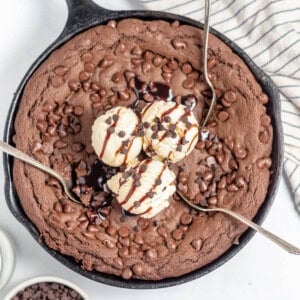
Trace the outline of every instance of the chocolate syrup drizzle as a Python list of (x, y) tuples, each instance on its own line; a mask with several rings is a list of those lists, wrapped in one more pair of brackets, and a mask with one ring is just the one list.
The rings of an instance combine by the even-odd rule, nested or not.
[[(172, 101), (176, 102), (176, 98), (177, 97), (173, 96), (172, 90), (169, 85), (161, 82), (152, 82), (148, 83), (141, 81), (138, 77), (134, 77), (135, 86), (134, 91), (136, 95), (136, 99), (131, 106), (134, 110), (138, 104), (141, 100), (145, 99), (145, 95), (148, 95), (152, 97), (151, 102), (157, 100)], [(192, 110), (197, 106), (197, 100), (195, 96), (191, 94), (192, 95), (181, 96), (181, 104), (186, 106)]]
[[(74, 187), (79, 186), (79, 187), (86, 186), (92, 189), (93, 193), (89, 206), (90, 210), (97, 214), (93, 217), (98, 217), (103, 220), (106, 217), (100, 212), (103, 208), (111, 206), (112, 199), (112, 195), (107, 191), (106, 182), (119, 171), (119, 168), (114, 168), (106, 165), (102, 162), (100, 160), (96, 159), (92, 165), (87, 168), (87, 175), (78, 177), (76, 173), (76, 168), (78, 167), (78, 163), (73, 165), (72, 170), (72, 182)], [(102, 193), (101, 197), (103, 200), (99, 202), (99, 194)]]
[[(92, 165), (87, 167), (87, 175), (78, 177), (75, 170), (78, 166), (78, 163), (73, 165), (72, 170), (72, 177), (73, 187), (78, 187), (86, 186), (94, 191), (89, 205), (89, 211), (88, 215), (91, 221), (95, 221), (98, 217), (103, 220), (106, 217), (100, 212), (104, 208), (110, 207), (112, 203), (112, 194), (107, 190), (106, 183), (113, 175), (120, 171), (120, 168), (116, 168), (106, 165), (97, 158)], [(150, 95), (152, 100), (150, 101), (160, 100), (177, 102), (169, 85), (161, 82), (152, 82), (148, 83), (141, 81), (138, 77), (133, 78), (135, 83), (134, 91), (136, 95), (136, 99), (131, 106), (135, 111), (140, 101), (149, 102), (145, 99), (145, 95)], [(194, 95), (188, 95), (186, 96), (182, 96), (180, 103), (187, 106), (192, 111), (198, 103)], [(122, 209), (122, 216), (132, 216), (131, 212)], [(102, 201), (100, 203), (98, 195), (102, 193), (101, 197)]]

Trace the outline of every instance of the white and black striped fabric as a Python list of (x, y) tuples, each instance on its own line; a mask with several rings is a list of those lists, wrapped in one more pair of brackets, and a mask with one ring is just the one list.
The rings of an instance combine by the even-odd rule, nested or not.
[[(285, 149), (284, 170), (290, 182), (292, 191), (295, 196), (295, 205), (300, 213), (300, 0), (211, 0), (211, 26), (224, 34), (239, 45), (266, 73), (270, 75), (280, 91), (282, 111), (282, 119), (284, 131), (284, 145)], [(156, 10), (162, 10), (173, 13), (184, 15), (203, 22), (204, 16), (204, 0), (139, 0), (147, 9)]]

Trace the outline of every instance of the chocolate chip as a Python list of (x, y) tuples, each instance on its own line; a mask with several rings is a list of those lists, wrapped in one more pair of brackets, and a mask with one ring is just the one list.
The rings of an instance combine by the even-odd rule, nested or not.
[(196, 82), (192, 79), (187, 78), (189, 79), (184, 80), (182, 84), (182, 86), (186, 89), (192, 89), (194, 87), (195, 83)]
[(261, 125), (266, 127), (270, 125), (271, 121), (271, 118), (267, 115), (263, 115), (260, 119)]
[(70, 80), (68, 83), (69, 86), (71, 90), (75, 92), (79, 90), (81, 87), (81, 85), (79, 81), (75, 80)]
[(166, 82), (170, 82), (171, 81), (172, 75), (171, 73), (162, 73), (162, 76)]
[(200, 141), (196, 144), (195, 148), (199, 150), (206, 148), (205, 147), (205, 142), (204, 141)]
[(142, 70), (144, 74), (147, 74), (151, 71), (152, 67), (150, 62), (143, 62), (142, 65)]
[(161, 56), (157, 55), (156, 54), (153, 60), (154, 67), (155, 66), (160, 66), (163, 60)]
[(121, 55), (125, 53), (126, 47), (124, 43), (122, 42), (120, 42), (115, 49), (114, 54), (117, 55)]
[(115, 243), (110, 240), (104, 240), (103, 243), (108, 249), (112, 249), (115, 248)]
[(217, 155), (216, 153), (216, 158), (219, 164), (222, 164), (224, 160), (225, 156), (222, 154), (218, 153)]
[(120, 131), (118, 134), (119, 137), (125, 137), (125, 131)]
[(225, 100), (225, 99), (224, 97), (221, 101), (221, 102), (223, 105), (223, 106), (227, 108), (231, 106), (231, 103)]
[(203, 182), (205, 181), (200, 181), (202, 182), (199, 184), (200, 191), (203, 192), (207, 191), (208, 186), (207, 183)]
[(234, 159), (230, 159), (229, 163), (229, 167), (234, 170), (237, 170), (238, 168), (238, 164)]
[(146, 255), (147, 258), (151, 260), (156, 259), (158, 255), (157, 250), (154, 248), (147, 250)]
[(79, 75), (80, 82), (81, 81), (87, 81), (88, 80), (90, 76), (88, 72), (84, 71), (82, 71)]
[(90, 82), (86, 82), (88, 81), (82, 83), (83, 89), (86, 93), (87, 92), (90, 90), (90, 86), (91, 86)]
[(227, 102), (232, 103), (236, 101), (237, 100), (236, 97), (236, 93), (232, 91), (227, 91), (226, 93), (225, 91), (224, 98)]
[(133, 58), (132, 57), (131, 62), (134, 66), (137, 66), (141, 64), (143, 60), (140, 58)]
[(137, 187), (141, 186), (141, 182), (139, 181), (135, 181), (134, 184), (135, 187)]
[(151, 94), (147, 93), (143, 95), (143, 99), (147, 102), (151, 102), (154, 101), (154, 98)]
[(222, 112), (218, 113), (218, 119), (223, 122), (227, 121), (229, 119), (229, 115), (228, 112), (224, 111), (220, 111)]
[(62, 206), (60, 202), (55, 202), (54, 206), (54, 210), (58, 213), (61, 213), (62, 211)]
[(259, 137), (260, 142), (265, 143), (263, 144), (267, 144), (269, 141), (270, 137), (267, 131), (268, 130), (263, 130), (265, 131), (260, 132)]
[(60, 149), (66, 148), (68, 144), (67, 143), (60, 140), (59, 140), (54, 143), (54, 147)]
[(128, 247), (121, 247), (118, 252), (119, 256), (123, 258), (124, 258), (128, 257), (129, 253), (129, 251)]
[(112, 28), (116, 28), (117, 22), (114, 20), (110, 20), (107, 24), (107, 26)]
[(119, 228), (118, 232), (119, 236), (124, 238), (129, 236), (129, 232), (130, 233), (128, 228), (124, 226), (123, 226)]
[(239, 190), (239, 189), (235, 184), (231, 184), (227, 187), (227, 191), (230, 192), (235, 192)]
[(184, 137), (180, 139), (180, 143), (183, 145), (185, 145), (189, 143), (189, 141), (184, 138), (186, 137)]
[(240, 188), (242, 188), (246, 186), (247, 184), (245, 180), (242, 176), (239, 176), (236, 180), (236, 185)]
[(183, 73), (186, 74), (188, 74), (192, 72), (192, 66), (188, 63), (184, 63), (181, 68)]
[(122, 73), (118, 72), (114, 74), (113, 73), (112, 80), (114, 83), (119, 83), (121, 81), (122, 77)]
[(147, 129), (150, 127), (150, 123), (148, 122), (144, 122), (143, 125), (144, 128)]
[(154, 55), (154, 53), (150, 51), (146, 51), (145, 53), (144, 51), (143, 58), (148, 61), (149, 61), (153, 59)]
[(138, 46), (136, 45), (132, 48), (131, 53), (131, 54), (140, 56), (142, 53), (142, 49)]
[(128, 92), (124, 91), (119, 91), (118, 93), (120, 100), (124, 101), (128, 101), (130, 98), (130, 94)]
[(238, 158), (243, 159), (247, 156), (247, 152), (244, 148), (240, 146), (238, 148), (237, 145), (234, 149), (235, 156)]
[(86, 52), (81, 55), (81, 60), (84, 62), (90, 62), (92, 60), (93, 56), (94, 55), (90, 52)]
[(120, 118), (119, 115), (115, 114), (112, 116), (112, 118), (114, 122), (118, 122), (119, 118)]
[(269, 100), (267, 95), (263, 93), (259, 99), (261, 102), (261, 103), (266, 104), (267, 104)]
[(271, 168), (270, 167), (272, 163), (271, 159), (269, 158), (261, 158), (257, 160), (257, 165), (259, 169), (267, 168)]
[(182, 145), (177, 145), (176, 147), (176, 151), (181, 152), (182, 150)]
[(214, 206), (216, 205), (218, 200), (216, 196), (212, 196), (214, 197), (210, 197), (207, 201), (209, 205)]
[(84, 111), (83, 107), (78, 105), (79, 106), (75, 106), (74, 109), (74, 114), (77, 116), (81, 116), (82, 115)]
[(141, 173), (142, 172), (145, 172), (147, 168), (148, 167), (144, 164), (142, 164), (139, 169)]
[(107, 131), (109, 134), (113, 134), (115, 131), (115, 127), (109, 127), (107, 130)]
[(196, 239), (192, 241), (191, 244), (193, 248), (197, 251), (200, 251), (202, 247), (203, 243), (202, 239)]
[(179, 229), (175, 229), (172, 233), (172, 235), (173, 239), (177, 241), (183, 238), (184, 233), (182, 229), (180, 227)]
[(227, 184), (226, 179), (225, 177), (222, 177), (217, 186), (219, 189), (224, 189), (225, 188)]
[(155, 181), (155, 185), (161, 185), (162, 184), (162, 180), (159, 178), (158, 177)]
[(54, 69), (54, 73), (59, 76), (64, 76), (65, 74), (68, 70), (68, 68), (64, 66), (58, 66)]
[(132, 271), (128, 268), (127, 268), (123, 270), (122, 274), (122, 278), (128, 280), (132, 277)]
[(99, 103), (101, 100), (100, 96), (97, 94), (92, 94), (90, 97), (91, 101), (94, 103)]
[(43, 283), (39, 283), (31, 285), (20, 291), (12, 298), (13, 300), (24, 299), (24, 300), (29, 299), (42, 299), (55, 300), (53, 299), (70, 300), (72, 299), (77, 300), (82, 300), (83, 298), (74, 290), (66, 286), (59, 283), (60, 284), (56, 283), (47, 282)]
[(135, 275), (141, 276), (143, 273), (143, 268), (142, 264), (137, 263), (137, 265), (136, 263), (133, 267), (133, 271)]
[(192, 216), (188, 213), (183, 213), (180, 218), (180, 220), (181, 224), (185, 225), (189, 225), (192, 221)]
[(171, 27), (176, 28), (178, 28), (180, 25), (179, 21), (177, 20), (171, 23)]
[(112, 122), (112, 118), (110, 117), (108, 117), (105, 121), (106, 124), (110, 125)]
[[(190, 79), (194, 80), (195, 81), (199, 79), (199, 72), (195, 71), (190, 72), (192, 73), (187, 74), (187, 78)], [(210, 73), (209, 76), (210, 78)]]
[(167, 66), (172, 70), (175, 71), (177, 68), (178, 70), (178, 64), (175, 60), (171, 60), (168, 64)]
[(186, 44), (185, 41), (175, 38), (177, 39), (172, 40), (172, 44), (175, 49), (180, 50), (184, 49), (186, 48)]
[(75, 143), (73, 144), (72, 144), (71, 148), (74, 152), (78, 153), (82, 151), (84, 148), (84, 146), (80, 143)]
[(168, 236), (168, 231), (166, 227), (161, 226), (157, 228), (157, 231), (159, 235), (165, 238), (169, 237)]
[(88, 62), (84, 64), (84, 70), (89, 73), (92, 73), (93, 72), (95, 68), (94, 64)]
[(151, 136), (152, 139), (158, 139), (158, 135), (155, 131)]
[(99, 66), (102, 68), (105, 68), (111, 66), (113, 63), (113, 61), (108, 59), (104, 59), (100, 62)]

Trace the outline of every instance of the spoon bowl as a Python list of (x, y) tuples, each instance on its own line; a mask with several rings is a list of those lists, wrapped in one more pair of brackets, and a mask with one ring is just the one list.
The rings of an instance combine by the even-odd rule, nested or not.
[(53, 177), (59, 181), (65, 193), (70, 200), (79, 204), (83, 204), (83, 203), (75, 198), (72, 191), (72, 185), (73, 187), (71, 180), (66, 180), (58, 173), (52, 169), (36, 160), (29, 156), (27, 154), (20, 151), (16, 148), (2, 141), (0, 141), (0, 149), (1, 151), (10, 155), (37, 168)]

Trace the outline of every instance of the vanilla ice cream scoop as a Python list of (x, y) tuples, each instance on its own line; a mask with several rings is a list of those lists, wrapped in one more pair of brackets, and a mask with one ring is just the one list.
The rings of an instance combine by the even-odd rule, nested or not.
[(117, 200), (123, 209), (133, 214), (140, 215), (145, 218), (150, 218), (154, 216), (169, 205), (168, 199), (173, 195), (176, 189), (175, 184), (176, 175), (169, 169), (167, 165), (159, 161), (150, 159), (146, 159), (133, 167), (129, 167), (125, 172), (114, 175), (107, 183), (108, 187), (116, 196)]
[(100, 160), (102, 160), (107, 165), (115, 167), (127, 164), (134, 163), (142, 149), (142, 138), (137, 135), (137, 127), (139, 120), (135, 113), (129, 108), (118, 106), (116, 106), (97, 118), (94, 123), (92, 129), (92, 145)]
[(143, 110), (141, 114), (144, 130), (144, 141), (143, 148), (147, 155), (160, 160), (166, 159), (174, 163), (179, 161), (189, 154), (197, 144), (199, 131), (198, 127), (198, 123), (192, 111), (187, 107), (181, 104), (175, 102), (155, 101), (146, 106)]

